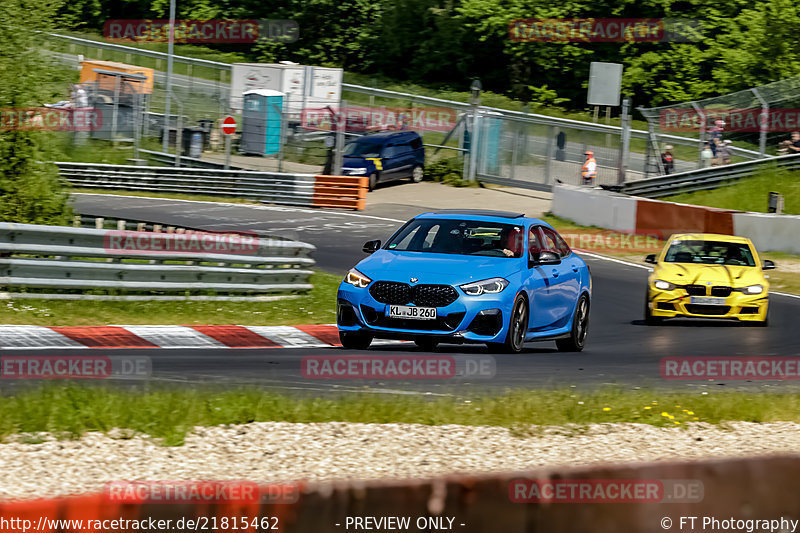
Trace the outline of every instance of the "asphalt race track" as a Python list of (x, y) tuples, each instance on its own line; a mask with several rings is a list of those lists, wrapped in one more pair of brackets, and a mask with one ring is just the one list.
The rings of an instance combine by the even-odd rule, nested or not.
[[(770, 327), (744, 327), (735, 322), (675, 320), (660, 326), (647, 326), (641, 321), (647, 269), (585, 255), (593, 275), (593, 294), (589, 334), (585, 350), (579, 354), (557, 353), (554, 342), (530, 343), (522, 355), (495, 355), (496, 373), (493, 378), (455, 378), (447, 380), (385, 381), (305, 379), (301, 374), (301, 358), (311, 355), (362, 355), (366, 353), (338, 348), (301, 349), (139, 350), (92, 350), (92, 355), (149, 355), (152, 359), (154, 379), (173, 384), (206, 382), (223, 385), (252, 384), (278, 391), (317, 394), (330, 392), (415, 393), (462, 395), (524, 387), (594, 387), (609, 384), (633, 387), (709, 390), (741, 388), (774, 391), (792, 387), (795, 382), (699, 381), (663, 380), (658, 365), (664, 356), (800, 356), (800, 341), (795, 320), (800, 316), (800, 298), (771, 294)], [(152, 220), (204, 229), (232, 229), (279, 233), (317, 245), (316, 257), (320, 269), (342, 274), (362, 257), (361, 246), (368, 239), (385, 239), (400, 222), (422, 210), (408, 206), (383, 206), (380, 212), (355, 213), (291, 208), (275, 208), (109, 196), (77, 195), (76, 212), (135, 220)], [(372, 347), (369, 356), (423, 354), (411, 343)], [(487, 355), (483, 345), (445, 345), (436, 350), (438, 355)], [(30, 351), (3, 350), (4, 355), (34, 353)], [(36, 351), (36, 355), (55, 355), (50, 351)]]

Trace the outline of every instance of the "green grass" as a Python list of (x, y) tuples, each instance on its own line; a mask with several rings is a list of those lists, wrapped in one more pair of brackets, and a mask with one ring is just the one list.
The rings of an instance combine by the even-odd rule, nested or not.
[(784, 196), (784, 214), (800, 215), (800, 175), (794, 172), (773, 167), (768, 167), (751, 177), (743, 178), (730, 185), (726, 185), (713, 190), (675, 195), (664, 199), (669, 201), (744, 211), (767, 212), (769, 192), (778, 192)]
[(0, 324), (23, 324), (52, 326), (118, 324), (153, 324), (176, 325), (212, 324), (279, 325), (314, 324), (334, 323), (336, 319), (335, 303), (337, 289), (342, 277), (318, 271), (311, 276), (311, 283), (315, 286), (310, 293), (293, 299), (260, 302), (210, 301), (95, 301), (89, 302), (62, 300), (32, 299), (0, 300)]
[[(365, 423), (394, 423), (486, 425), (505, 427), (520, 437), (537, 434), (538, 426), (549, 425), (632, 422), (679, 428), (693, 422), (747, 421), (751, 422), (800, 421), (800, 394), (724, 393), (676, 393), (613, 389), (585, 392), (568, 389), (512, 392), (499, 396), (458, 397), (431, 400), (418, 396), (383, 397), (369, 394), (330, 398), (287, 396), (252, 388), (225, 390), (221, 388), (169, 389), (162, 386), (140, 390), (58, 383), (21, 390), (0, 397), (0, 440), (22, 433), (33, 439), (40, 432), (47, 432), (63, 438), (74, 438), (90, 431), (106, 432), (115, 428), (128, 430), (127, 435), (142, 434), (158, 439), (165, 445), (180, 445), (193, 427), (272, 421), (311, 423), (334, 421)], [(572, 426), (569, 431), (580, 432), (580, 427)]]

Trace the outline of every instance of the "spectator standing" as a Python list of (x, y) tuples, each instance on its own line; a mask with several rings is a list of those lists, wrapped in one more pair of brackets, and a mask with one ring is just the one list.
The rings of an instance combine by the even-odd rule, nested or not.
[(700, 155), (700, 161), (701, 165), (700, 168), (706, 168), (711, 166), (714, 155), (708, 142), (706, 142)]
[(665, 174), (672, 174), (674, 167), (674, 158), (672, 152), (673, 147), (670, 145), (665, 145), (665, 151), (661, 155), (662, 164), (665, 172)]
[(585, 153), (586, 159), (581, 169), (582, 184), (587, 185), (592, 185), (597, 175), (597, 163), (594, 157), (593, 151), (586, 151)]
[(791, 136), (791, 140), (783, 141), (780, 145), (779, 149), (779, 153), (786, 154), (793, 154), (800, 153), (800, 132), (792, 132)]
[(719, 164), (724, 165), (730, 164), (730, 148), (731, 140), (726, 140), (718, 145), (717, 150), (717, 157), (719, 160)]
[(725, 122), (722, 120), (716, 120), (714, 127), (711, 128), (710, 132), (710, 136), (709, 140), (711, 149), (714, 155), (714, 157), (718, 157), (716, 152), (717, 148), (722, 142), (722, 135), (724, 130)]

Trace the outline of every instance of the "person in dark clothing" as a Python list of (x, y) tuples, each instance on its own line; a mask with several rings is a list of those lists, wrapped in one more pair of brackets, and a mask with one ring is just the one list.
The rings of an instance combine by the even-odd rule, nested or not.
[(787, 140), (782, 142), (779, 147), (779, 153), (784, 154), (793, 154), (800, 153), (800, 132), (792, 132), (791, 136), (791, 140)]
[(670, 145), (665, 145), (665, 151), (661, 155), (662, 164), (664, 168), (665, 174), (671, 174), (674, 168), (674, 158), (671, 150), (674, 148)]

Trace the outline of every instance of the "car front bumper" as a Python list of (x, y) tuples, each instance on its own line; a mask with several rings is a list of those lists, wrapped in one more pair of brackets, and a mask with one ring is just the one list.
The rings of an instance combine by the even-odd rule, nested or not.
[(693, 304), (690, 295), (680, 288), (670, 291), (656, 289), (650, 286), (647, 304), (653, 317), (664, 318), (684, 317), (736, 319), (742, 321), (762, 322), (767, 319), (768, 303), (768, 294), (766, 290), (760, 294), (750, 295), (738, 292), (733, 292), (728, 296), (724, 298), (724, 304), (717, 305)]
[(389, 318), (389, 305), (375, 300), (369, 292), (368, 288), (358, 288), (343, 282), (339, 288), (337, 296), (337, 326), (341, 332), (359, 332), (368, 333), (378, 338), (411, 340), (421, 337), (434, 337), (443, 341), (460, 343), (471, 342), (480, 343), (505, 341), (508, 320), (516, 295), (508, 289), (496, 294), (486, 294), (475, 297), (467, 296), (459, 292), (459, 297), (451, 304), (437, 308), (437, 320), (418, 320)]

